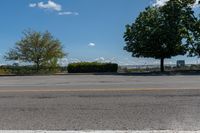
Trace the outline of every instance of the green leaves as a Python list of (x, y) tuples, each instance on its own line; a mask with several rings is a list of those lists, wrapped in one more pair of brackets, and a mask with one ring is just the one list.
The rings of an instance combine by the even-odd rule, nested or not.
[(170, 58), (177, 55), (182, 55), (186, 54), (187, 50), (187, 46), (184, 44), (184, 40), (190, 40), (188, 35), (193, 24), (192, 24), (195, 20), (194, 13), (191, 6), (196, 1), (192, 0), (169, 0), (164, 6), (160, 7), (149, 7), (145, 9), (146, 10), (140, 13), (140, 14), (133, 24), (126, 26), (126, 31), (124, 37), (126, 44), (124, 48), (126, 51), (131, 52), (134, 57), (148, 57), (157, 59), (161, 59)]
[(118, 68), (118, 64), (112, 63), (106, 63), (90, 62), (82, 62), (78, 63), (75, 63), (69, 64), (67, 68), (69, 74), (70, 73), (95, 73), (110, 72), (117, 72)]
[(9, 51), (5, 57), (8, 60), (20, 60), (25, 62), (34, 63), (38, 69), (42, 66), (49, 66), (57, 64), (57, 60), (60, 58), (62, 58), (66, 55), (63, 51), (63, 49), (60, 41), (54, 38), (48, 31), (43, 33), (38, 32), (30, 30), (28, 30), (23, 33), (25, 35), (24, 36), (21, 40), (17, 42), (15, 48)]

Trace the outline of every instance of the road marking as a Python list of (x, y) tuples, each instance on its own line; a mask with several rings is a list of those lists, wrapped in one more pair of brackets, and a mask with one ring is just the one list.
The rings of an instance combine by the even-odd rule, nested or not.
[[(166, 88), (135, 88), (125, 89), (121, 88), (123, 89), (29, 89), (31, 90), (25, 89), (27, 90), (23, 89), (15, 90), (16, 89), (10, 90), (0, 90), (0, 93), (8, 93), (12, 92), (16, 93), (27, 92), (123, 92), (138, 91), (170, 91), (174, 90), (172, 91), (179, 90), (188, 90), (185, 88), (180, 89)], [(191, 88), (190, 90), (192, 90)]]

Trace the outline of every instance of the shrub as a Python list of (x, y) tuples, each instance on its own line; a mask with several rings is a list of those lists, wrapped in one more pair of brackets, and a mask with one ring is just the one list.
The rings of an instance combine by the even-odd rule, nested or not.
[(78, 63), (75, 63), (69, 64), (67, 68), (69, 74), (70, 73), (97, 73), (112, 72), (117, 72), (118, 68), (118, 64), (110, 63), (106, 63), (90, 62), (82, 62)]
[(59, 73), (63, 73), (67, 72), (67, 68), (65, 67), (59, 67), (61, 66), (55, 67), (41, 67), (38, 72), (38, 70), (37, 70), (35, 66), (14, 66), (8, 65), (6, 66), (0, 66), (0, 74), (10, 74), (23, 75), (27, 75), (42, 74), (53, 74), (58, 72)]
[(10, 71), (8, 69), (0, 67), (0, 75), (5, 75), (10, 74)]

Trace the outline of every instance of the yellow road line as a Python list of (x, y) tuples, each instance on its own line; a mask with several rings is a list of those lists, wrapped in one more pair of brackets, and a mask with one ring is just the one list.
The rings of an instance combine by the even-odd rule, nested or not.
[(184, 89), (163, 88), (144, 88), (146, 89), (142, 88), (133, 88), (131, 89), (53, 89), (55, 90), (51, 89), (33, 89), (27, 90), (29, 89), (23, 90), (0, 90), (0, 93), (8, 93), (15, 92), (13, 93), (29, 92), (123, 92), (138, 91), (162, 91), (177, 90), (187, 90), (183, 88)]

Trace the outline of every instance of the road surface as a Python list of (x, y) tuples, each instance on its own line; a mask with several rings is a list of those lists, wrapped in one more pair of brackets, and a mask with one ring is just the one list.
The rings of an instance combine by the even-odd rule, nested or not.
[(200, 76), (143, 76), (93, 75), (68, 75), (64, 76), (35, 76), (31, 77), (27, 76), (23, 77), (0, 77), (0, 129), (3, 130), (200, 130)]

